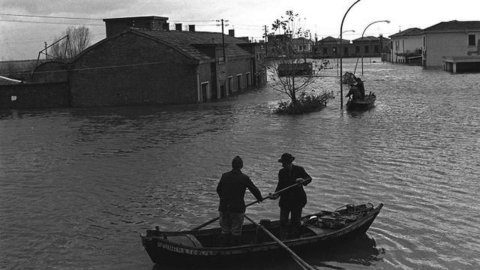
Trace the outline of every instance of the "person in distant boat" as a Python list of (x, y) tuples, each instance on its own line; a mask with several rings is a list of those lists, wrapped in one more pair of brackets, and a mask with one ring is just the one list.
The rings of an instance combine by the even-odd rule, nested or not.
[[(276, 192), (292, 185), (299, 184), (296, 186), (279, 194), (280, 199), (279, 203), (280, 209), (281, 238), (285, 239), (289, 237), (295, 238), (300, 236), (300, 225), (302, 210), (308, 201), (303, 187), (309, 184), (313, 180), (303, 167), (292, 164), (295, 158), (290, 153), (284, 153), (278, 161), (281, 163), (283, 168), (278, 172), (278, 183), (276, 188)], [(278, 195), (272, 198), (274, 199), (278, 198)], [(290, 227), (289, 224), (289, 215), (290, 217)]]
[(352, 84), (350, 87), (349, 91), (346, 96), (347, 98), (351, 96), (353, 100), (356, 100), (361, 98), (361, 94), (359, 89), (356, 85)]
[(356, 87), (358, 88), (361, 100), (362, 99), (364, 99), (365, 95), (365, 90), (363, 81), (359, 78), (357, 78), (359, 77), (355, 78), (356, 82)]
[(232, 159), (232, 170), (223, 174), (217, 186), (216, 190), (220, 199), (219, 207), (220, 217), (221, 237), (224, 244), (235, 244), (240, 242), (244, 218), (244, 214), (246, 209), (244, 199), (245, 192), (247, 188), (255, 197), (260, 202), (264, 200), (261, 193), (248, 176), (242, 173), (243, 161), (238, 155)]

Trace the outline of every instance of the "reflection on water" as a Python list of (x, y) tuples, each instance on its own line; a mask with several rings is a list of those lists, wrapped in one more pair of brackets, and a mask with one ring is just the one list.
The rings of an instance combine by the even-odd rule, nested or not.
[[(214, 103), (182, 106), (2, 111), (0, 117), (0, 269), (53, 269), (152, 269), (153, 265), (142, 247), (138, 234), (157, 225), (162, 229), (173, 230), (192, 228), (217, 215), (217, 195), (214, 189), (221, 174), (229, 169), (232, 156), (241, 155), (245, 163), (244, 169), (264, 194), (274, 190), (280, 165), (277, 161), (282, 152), (291, 152), (314, 179), (306, 188), (309, 200), (304, 213), (332, 210), (348, 203), (384, 202), (385, 206), (364, 239), (322, 251), (308, 251), (300, 255), (309, 263), (343, 268), (480, 269), (480, 240), (471, 235), (480, 235), (480, 204), (478, 178), (480, 174), (480, 74), (450, 74), (440, 71), (425, 71), (419, 68), (369, 62), (365, 69), (365, 87), (377, 95), (376, 107), (366, 112), (346, 112), (339, 109), (339, 92), (323, 111), (305, 115), (281, 116), (271, 113), (272, 108), (279, 99), (278, 93), (267, 87)], [(256, 219), (278, 219), (278, 202), (267, 201), (248, 208), (249, 215)], [(259, 269), (298, 268), (290, 257), (255, 262)], [(338, 89), (337, 79), (326, 77), (317, 82), (314, 89)], [(346, 62), (346, 69), (353, 68), (355, 64)], [(247, 195), (246, 201), (255, 200)]]

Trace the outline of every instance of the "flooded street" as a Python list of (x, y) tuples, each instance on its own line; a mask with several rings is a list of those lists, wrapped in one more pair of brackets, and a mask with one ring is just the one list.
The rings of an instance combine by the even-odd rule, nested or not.
[[(300, 256), (310, 263), (321, 262), (348, 269), (480, 269), (480, 184), (480, 74), (455, 74), (384, 63), (365, 62), (365, 90), (377, 93), (376, 107), (364, 113), (351, 113), (339, 109), (340, 98), (337, 78), (319, 78), (314, 88), (335, 91), (336, 96), (323, 111), (297, 116), (275, 115), (272, 111), (280, 95), (269, 87), (208, 104), (160, 107), (138, 107), (0, 111), (0, 269), (177, 269), (154, 265), (142, 247), (139, 234), (156, 226), (170, 230), (194, 228), (217, 215), (218, 198), (215, 189), (221, 174), (230, 169), (231, 159), (238, 154), (244, 159), (244, 170), (265, 195), (274, 190), (280, 165), (277, 161), (283, 152), (291, 152), (296, 158), (295, 163), (304, 167), (314, 180), (306, 188), (308, 199), (305, 214), (323, 209), (332, 210), (350, 203), (385, 203), (384, 207), (364, 239), (322, 254), (312, 251)], [(255, 221), (263, 218), (278, 219), (278, 201), (267, 201), (246, 210)], [(300, 269), (293, 261), (287, 258), (250, 265), (248, 269)], [(354, 63), (346, 61), (343, 70), (353, 70)], [(246, 202), (255, 198), (247, 192)], [(324, 73), (335, 75), (335, 69)]]

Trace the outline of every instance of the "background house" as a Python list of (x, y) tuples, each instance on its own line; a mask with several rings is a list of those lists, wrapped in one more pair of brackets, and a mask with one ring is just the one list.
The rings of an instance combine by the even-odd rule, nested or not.
[(334, 58), (339, 56), (339, 53), (340, 43), (344, 49), (344, 54), (345, 56), (349, 55), (349, 53), (350, 40), (335, 38), (330, 36), (327, 37), (322, 39), (317, 42), (314, 46), (313, 52), (315, 57), (324, 58)]
[(389, 45), (390, 40), (385, 38), (382, 36), (377, 37), (371, 36), (366, 36), (368, 37), (363, 37), (353, 40), (349, 50), (350, 55), (358, 57), (358, 56), (363, 57), (380, 57), (381, 53), (385, 52), (385, 51), (389, 50), (388, 43)]
[(474, 61), (467, 65), (473, 65), (473, 69), (478, 64), (479, 60), (475, 60), (480, 52), (479, 39), (480, 41), (480, 21), (455, 21), (443, 22), (439, 23), (425, 29), (424, 28), (423, 45), (423, 66), (426, 68), (438, 68), (443, 66), (445, 57), (451, 58), (460, 57), (464, 59), (469, 59)]
[(307, 53), (307, 54), (312, 52), (313, 41), (309, 39), (301, 37), (302, 38), (296, 38), (292, 39), (292, 43), (294, 51), (298, 53)]
[(377, 37), (370, 36), (356, 39), (351, 42), (350, 40), (342, 39), (340, 42), (340, 39), (329, 36), (325, 38), (320, 40), (315, 44), (313, 52), (314, 57), (321, 58), (335, 58), (340, 56), (340, 44), (343, 51), (342, 57), (380, 57), (382, 53), (390, 50), (389, 45), (390, 40), (385, 38), (381, 36)]
[(69, 78), (72, 106), (103, 106), (145, 104), (175, 104), (203, 102), (226, 97), (236, 92), (266, 83), (266, 72), (258, 62), (263, 61), (264, 57), (258, 56), (264, 53), (260, 44), (252, 44), (222, 33), (196, 32), (194, 27), (190, 26), (188, 31), (183, 31), (181, 25), (176, 24), (176, 31), (168, 31), (168, 23), (165, 17), (150, 16), (106, 19), (107, 37), (83, 52), (72, 62)]
[(392, 41), (391, 56), (391, 61), (394, 63), (421, 64), (423, 45), (423, 30), (416, 28), (410, 28), (390, 36)]

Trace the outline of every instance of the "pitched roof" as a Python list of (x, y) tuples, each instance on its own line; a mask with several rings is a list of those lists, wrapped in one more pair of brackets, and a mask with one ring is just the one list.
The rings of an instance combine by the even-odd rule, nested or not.
[[(160, 31), (134, 30), (147, 35), (162, 42), (163, 43), (175, 48), (185, 54), (197, 60), (212, 60), (212, 58), (201, 52), (198, 48), (202, 45), (222, 46), (222, 33), (208, 32), (171, 31)], [(239, 44), (244, 44), (249, 42), (232, 37), (228, 35), (224, 35), (225, 53), (227, 57), (249, 57), (251, 54), (237, 45)]]
[(452, 20), (454, 21), (443, 22), (436, 24), (425, 29), (424, 30), (425, 32), (429, 32), (458, 31), (473, 30), (480, 31), (480, 21), (462, 21)]
[(414, 36), (421, 35), (423, 34), (423, 30), (419, 28), (410, 28), (403, 31), (397, 33), (390, 36), (388, 37), (393, 38), (395, 38), (405, 36)]
[[(340, 39), (339, 38), (335, 38), (330, 36), (327, 37), (320, 40), (319, 41), (319, 42), (324, 43), (339, 43), (340, 41)], [(342, 39), (342, 42), (345, 43), (350, 43), (350, 40)]]
[(363, 37), (353, 40), (353, 42), (365, 42), (377, 41), (381, 40), (377, 37), (371, 36), (365, 36), (367, 37)]

